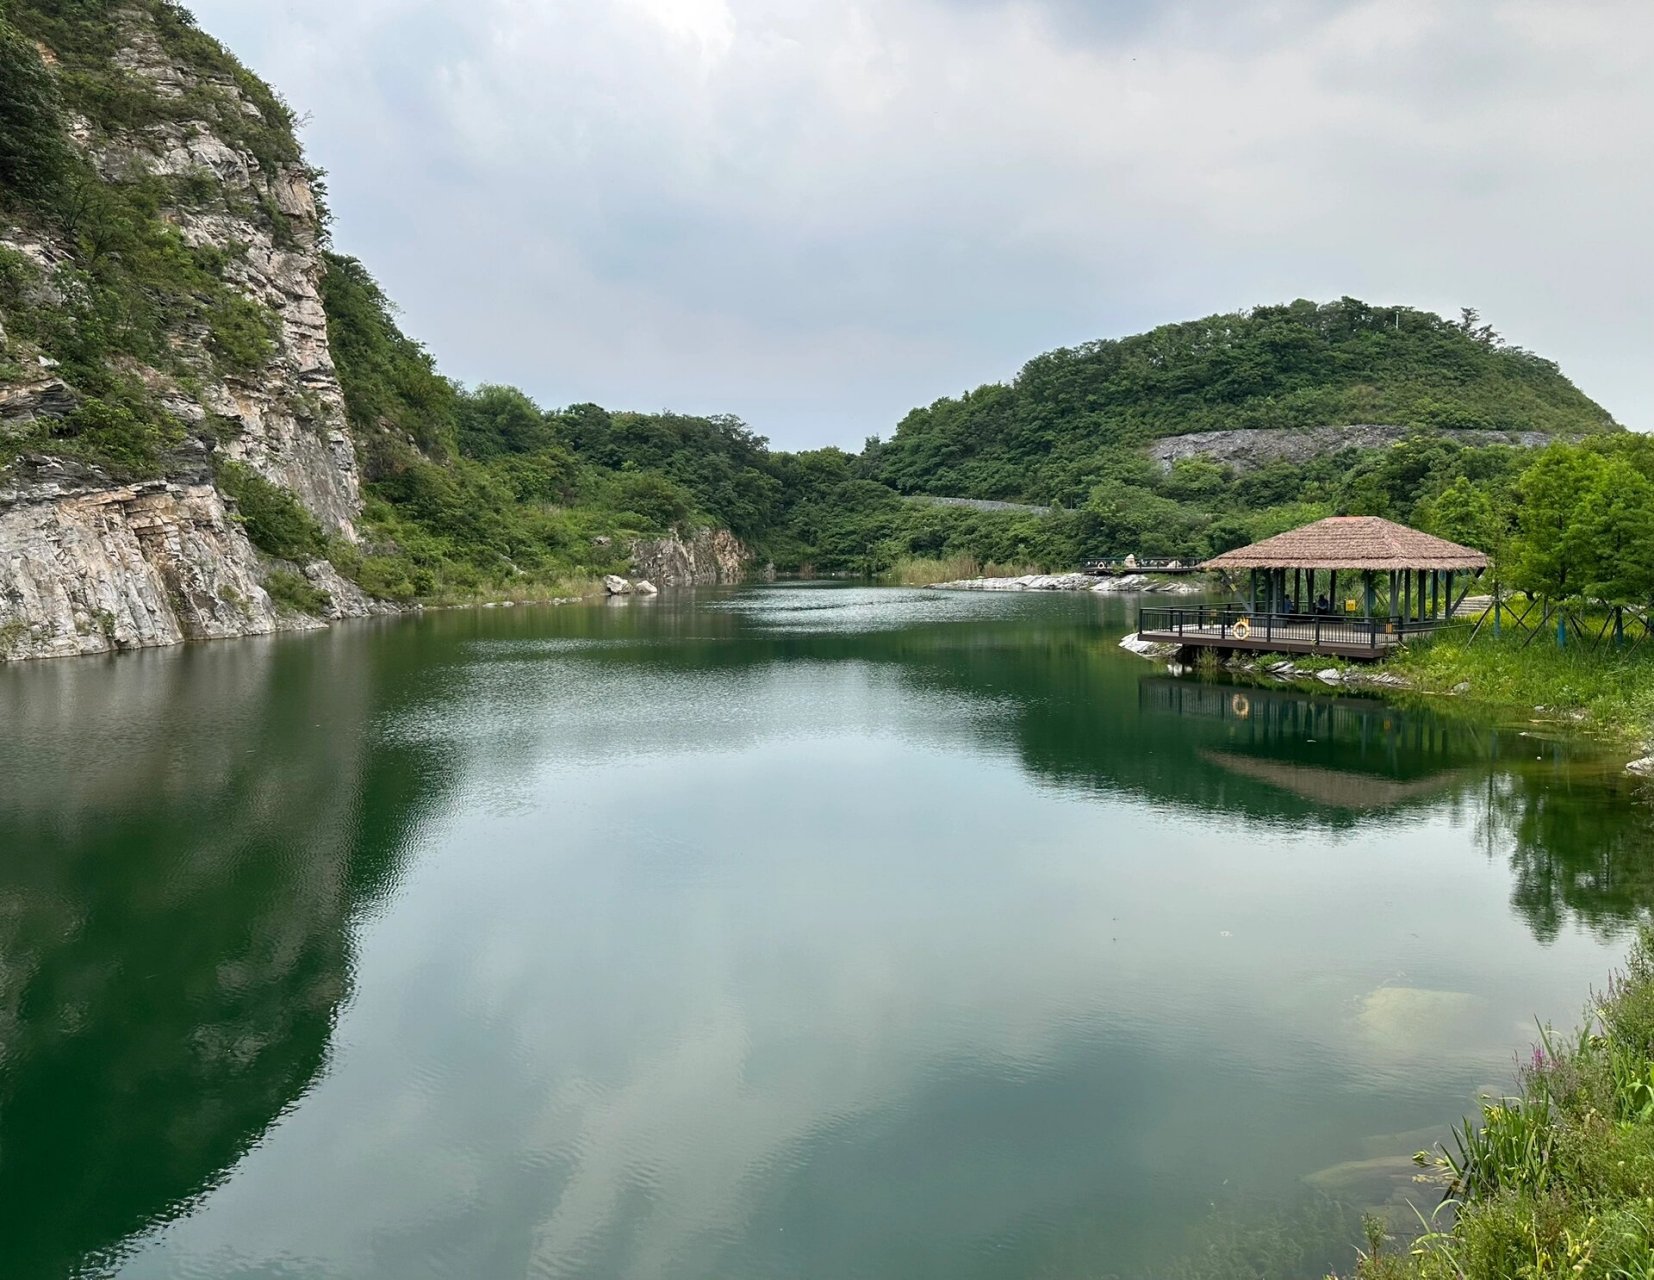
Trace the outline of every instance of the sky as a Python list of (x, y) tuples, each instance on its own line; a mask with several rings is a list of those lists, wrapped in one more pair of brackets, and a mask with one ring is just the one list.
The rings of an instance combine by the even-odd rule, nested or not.
[(1508, 340), (1547, 356), (1628, 427), (1653, 430), (1654, 5), (1634, 0), (1008, 0), (191, 0), (198, 18), (302, 113), (310, 158), (327, 170), (337, 248), (366, 262), (450, 377), (520, 385), (543, 404), (736, 414), (780, 447), (858, 446), (918, 405), (1014, 374), (1041, 351), (1258, 304), (1349, 296), (1449, 313), (1474, 305)]

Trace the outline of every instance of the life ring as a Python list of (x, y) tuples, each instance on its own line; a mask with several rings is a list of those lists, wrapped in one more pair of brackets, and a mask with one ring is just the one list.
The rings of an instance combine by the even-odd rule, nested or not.
[(1239, 718), (1243, 719), (1249, 717), (1250, 707), (1248, 699), (1242, 694), (1237, 693), (1232, 696), (1230, 705), (1232, 712)]
[(1249, 618), (1242, 617), (1233, 624), (1232, 633), (1236, 639), (1245, 640), (1249, 638), (1252, 630)]

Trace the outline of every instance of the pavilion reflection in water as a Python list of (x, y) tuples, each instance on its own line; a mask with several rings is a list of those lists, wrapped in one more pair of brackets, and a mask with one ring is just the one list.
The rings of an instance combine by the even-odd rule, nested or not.
[(1475, 839), (1489, 859), (1506, 863), (1514, 876), (1510, 903), (1542, 942), (1553, 938), (1571, 920), (1605, 937), (1654, 918), (1654, 810), (1636, 793), (1642, 784), (1629, 778), (1586, 741), (1486, 725), (1425, 710), (1402, 710), (1376, 699), (1235, 686), (1168, 677), (1150, 677), (1139, 682), (1140, 711), (1206, 725), (1195, 737), (1195, 758), (1222, 776), (1266, 785), (1288, 804), (1300, 803), (1334, 830), (1382, 809), (1452, 805), (1474, 823)]
[(1145, 679), (1138, 685), (1141, 710), (1212, 721), (1215, 731), (1196, 749), (1201, 759), (1232, 774), (1288, 792), (1315, 805), (1347, 812), (1382, 809), (1443, 793), (1482, 773), (1503, 752), (1515, 749), (1510, 735), (1437, 716), (1402, 712), (1376, 699), (1233, 686), (1166, 677)]

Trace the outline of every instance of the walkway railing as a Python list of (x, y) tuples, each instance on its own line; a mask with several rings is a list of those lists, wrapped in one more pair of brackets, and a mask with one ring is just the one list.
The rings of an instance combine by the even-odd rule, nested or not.
[(1210, 645), (1215, 639), (1263, 647), (1276, 640), (1301, 645), (1380, 649), (1399, 643), (1406, 635), (1434, 631), (1447, 623), (1445, 619), (1417, 620), (1353, 617), (1347, 615), (1304, 613), (1271, 613), (1248, 610), (1244, 605), (1198, 606), (1144, 606), (1138, 612), (1138, 632), (1173, 637)]

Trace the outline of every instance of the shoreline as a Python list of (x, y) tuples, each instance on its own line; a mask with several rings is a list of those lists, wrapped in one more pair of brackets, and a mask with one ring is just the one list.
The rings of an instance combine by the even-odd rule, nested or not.
[[(1421, 668), (1430, 649), (1423, 648), (1376, 663), (1362, 664), (1335, 659), (1264, 653), (1231, 657), (1214, 665), (1226, 675), (1263, 687), (1291, 687), (1308, 693), (1346, 691), (1391, 696), (1408, 696), (1431, 702), (1449, 698), (1496, 715), (1506, 714), (1533, 724), (1555, 725), (1591, 735), (1607, 747), (1628, 754), (1624, 772), (1637, 777), (1654, 776), (1654, 735), (1647, 721), (1628, 713), (1612, 714), (1593, 709), (1588, 700), (1568, 696), (1570, 685), (1551, 690), (1546, 701), (1478, 695), (1476, 666), (1464, 661), (1464, 649), (1458, 651), (1459, 662), (1446, 662), (1440, 675), (1431, 679)], [(1119, 647), (1146, 660), (1174, 668), (1177, 646), (1140, 640), (1134, 631), (1119, 640)]]
[(1200, 582), (1143, 573), (1112, 577), (1098, 577), (1074, 571), (1066, 574), (1027, 574), (1013, 577), (987, 576), (917, 584), (931, 590), (974, 591), (1048, 591), (1091, 592), (1105, 594), (1147, 594), (1196, 595), (1205, 593), (1208, 587)]

